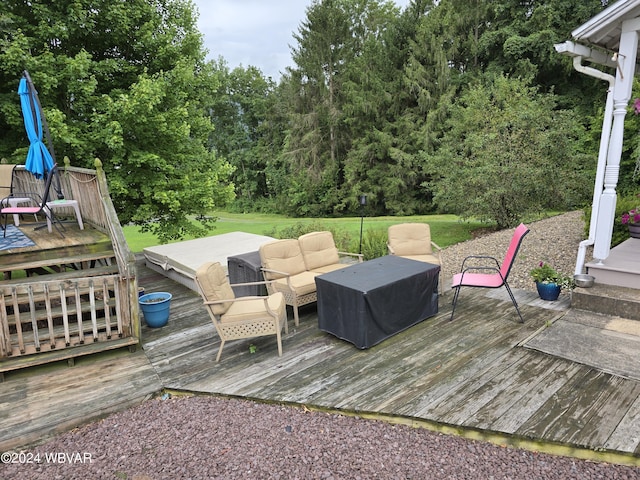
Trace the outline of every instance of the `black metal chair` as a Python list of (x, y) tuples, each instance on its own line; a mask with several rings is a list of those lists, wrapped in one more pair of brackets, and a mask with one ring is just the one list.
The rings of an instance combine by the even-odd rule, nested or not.
[[(0, 213), (4, 218), (3, 224), (4, 235), (6, 238), (6, 229), (9, 215), (18, 215), (31, 214), (36, 215), (41, 213), (47, 217), (47, 218), (64, 239), (64, 235), (60, 227), (65, 228), (55, 216), (52, 210), (47, 207), (47, 203), (53, 178), (56, 174), (57, 170), (57, 164), (47, 174), (44, 186), (43, 193), (33, 192), (12, 192), (12, 197), (19, 197), (30, 198), (36, 206), (13, 206), (1, 207)], [(9, 197), (0, 200), (0, 206), (8, 202)], [(50, 226), (48, 231), (52, 232)]]

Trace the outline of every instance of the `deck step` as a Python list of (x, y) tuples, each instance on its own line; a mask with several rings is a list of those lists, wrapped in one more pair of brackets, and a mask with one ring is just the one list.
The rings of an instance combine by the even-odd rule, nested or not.
[(640, 248), (640, 239), (630, 238), (620, 244), (612, 248), (608, 257), (601, 262), (596, 261), (592, 261), (585, 264), (587, 273), (594, 276), (597, 283), (610, 285), (614, 285), (631, 288), (640, 288), (640, 256), (636, 255)]
[(592, 288), (575, 288), (572, 293), (571, 303), (571, 307), (577, 309), (634, 320), (640, 321), (640, 289), (609, 285), (608, 284), (596, 283)]
[(138, 344), (139, 339), (132, 336), (124, 338), (114, 338), (106, 342), (92, 343), (88, 343), (70, 348), (57, 350), (53, 350), (37, 354), (18, 357), (11, 357), (0, 362), (0, 382), (4, 381), (4, 373), (12, 371), (36, 366), (58, 361), (67, 360), (71, 364), (73, 359), (87, 355), (91, 355), (100, 352), (127, 347), (133, 350), (134, 346)]
[(79, 254), (75, 254), (70, 256), (54, 258), (47, 258), (39, 260), (34, 260), (6, 262), (2, 267), (2, 271), (31, 270), (48, 267), (57, 267), (65, 265), (87, 265), (95, 263), (99, 261), (107, 261), (115, 263), (115, 253), (112, 250), (103, 252), (92, 252)]
[(40, 282), (59, 281), (72, 280), (78, 278), (94, 277), (108, 275), (114, 275), (119, 273), (118, 265), (114, 262), (113, 264), (90, 268), (80, 269), (71, 269), (60, 272), (43, 275), (35, 275), (25, 278), (0, 280), (0, 287), (8, 285), (25, 284)]

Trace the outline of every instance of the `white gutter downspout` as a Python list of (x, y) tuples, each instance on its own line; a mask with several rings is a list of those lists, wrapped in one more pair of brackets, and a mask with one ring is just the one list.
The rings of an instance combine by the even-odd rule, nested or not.
[(609, 82), (609, 87), (607, 93), (598, 159), (589, 232), (589, 236), (587, 240), (580, 242), (577, 257), (575, 269), (575, 274), (582, 274), (584, 266), (587, 247), (595, 244), (595, 232), (601, 195), (603, 191), (606, 162), (613, 121), (613, 90), (615, 82), (615, 77), (594, 68), (582, 65), (582, 56), (575, 56), (573, 59), (573, 66), (575, 70), (586, 75)]

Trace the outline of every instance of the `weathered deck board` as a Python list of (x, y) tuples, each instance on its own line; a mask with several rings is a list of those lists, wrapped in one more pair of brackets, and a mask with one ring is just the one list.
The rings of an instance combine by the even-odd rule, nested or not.
[(474, 426), (478, 428), (509, 433), (515, 433), (522, 423), (542, 407), (544, 403), (584, 367), (556, 358), (519, 349), (519, 353), (523, 353), (522, 362), (515, 363), (505, 372), (505, 376), (512, 374), (518, 377), (518, 382), (512, 382), (497, 395), (478, 410)]
[(102, 353), (92, 357), (85, 357), (70, 368), (64, 364), (51, 364), (36, 370), (24, 370), (10, 375), (9, 379), (0, 385), (0, 452), (21, 445), (42, 441), (48, 437), (136, 404), (156, 393), (161, 387), (160, 381), (141, 349), (134, 353), (122, 349), (114, 352)]
[[(635, 452), (640, 442), (640, 383), (520, 346), (538, 330), (566, 313), (566, 307), (541, 302), (527, 292), (517, 292), (525, 322), (519, 325), (513, 304), (502, 295), (477, 289), (464, 292), (452, 323), (448, 294), (441, 298), (439, 314), (367, 350), (359, 350), (350, 344), (318, 330), (314, 305), (302, 309), (300, 327), (294, 328), (290, 319), (290, 333), (283, 336), (283, 357), (278, 357), (274, 336), (226, 343), (220, 363), (214, 362), (219, 341), (196, 294), (174, 283), (172, 291), (180, 290), (189, 312), (180, 328), (175, 325), (162, 338), (147, 343), (147, 352), (167, 388), (244, 397), (267, 401), (290, 402), (346, 411), (390, 414), (538, 440), (594, 449), (614, 449), (620, 452)], [(253, 355), (248, 347), (252, 344), (258, 347)]]
[[(627, 397), (635, 395), (631, 403), (638, 397), (638, 386), (636, 382), (629, 382), (624, 379), (590, 369), (585, 367), (580, 373), (574, 376), (546, 402), (536, 413), (523, 423), (516, 433), (533, 438), (543, 438), (563, 443), (570, 443), (582, 446), (603, 445), (630, 405)], [(598, 415), (606, 420), (600, 422)]]
[[(295, 328), (289, 311), (289, 334), (283, 335), (283, 355), (279, 358), (274, 336), (228, 342), (219, 363), (214, 360), (220, 342), (197, 293), (138, 264), (139, 284), (148, 291), (170, 291), (173, 295), (170, 324), (160, 329), (141, 328), (144, 352), (133, 354), (124, 351), (85, 360), (72, 368), (53, 369), (56, 379), (46, 380), (43, 373), (19, 372), (11, 375), (0, 387), (0, 448), (19, 438), (24, 444), (140, 400), (161, 388), (243, 397), (272, 402), (288, 402), (344, 411), (392, 415), (522, 439), (633, 454), (640, 466), (640, 382), (606, 373), (590, 367), (520, 346), (540, 328), (565, 314), (547, 303), (543, 305), (526, 292), (517, 292), (525, 323), (520, 325), (513, 304), (491, 291), (489, 297), (480, 289), (464, 292), (453, 322), (449, 322), (449, 295), (441, 298), (440, 313), (366, 351), (318, 330), (315, 306), (301, 308), (300, 326)], [(26, 406), (19, 418), (13, 418), (16, 403)], [(249, 345), (256, 345), (257, 351), (250, 354)], [(96, 369), (105, 369), (96, 377)]]
[(640, 397), (638, 397), (627, 411), (625, 415), (605, 444), (605, 448), (612, 450), (628, 452), (633, 452), (637, 455), (640, 454)]

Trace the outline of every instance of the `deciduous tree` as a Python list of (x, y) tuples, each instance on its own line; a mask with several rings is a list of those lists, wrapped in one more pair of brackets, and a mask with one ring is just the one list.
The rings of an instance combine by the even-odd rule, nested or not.
[[(0, 84), (3, 93), (0, 99), (0, 153), (17, 163), (23, 161), (26, 142), (16, 91), (21, 72), (28, 69), (35, 83), (50, 127), (57, 157), (70, 156), (73, 165), (92, 167), (95, 156), (102, 160), (121, 222), (133, 223), (153, 232), (163, 241), (178, 239), (186, 235), (204, 235), (213, 225), (202, 216), (233, 198), (233, 187), (229, 182), (230, 166), (208, 150), (207, 141), (213, 126), (205, 109), (218, 86), (212, 67), (205, 63), (201, 35), (197, 29), (193, 3), (189, 0), (134, 0), (127, 2), (115, 0), (61, 2), (50, 0), (8, 0), (0, 4), (0, 20), (5, 28), (0, 36)], [(205, 220), (197, 225), (189, 219), (193, 214)]]
[(456, 101), (447, 124), (447, 131), (435, 158), (435, 177), (431, 184), (435, 194), (434, 200), (443, 211), (455, 213), (465, 218), (473, 218), (494, 222), (500, 229), (515, 226), (527, 215), (549, 209), (561, 209), (573, 208), (586, 200), (589, 192), (585, 178), (585, 165), (589, 164), (579, 144), (585, 139), (582, 126), (570, 112), (556, 110), (556, 98), (551, 94), (541, 94), (521, 80), (500, 75), (494, 79), (485, 78), (485, 83), (477, 83), (470, 88)]

